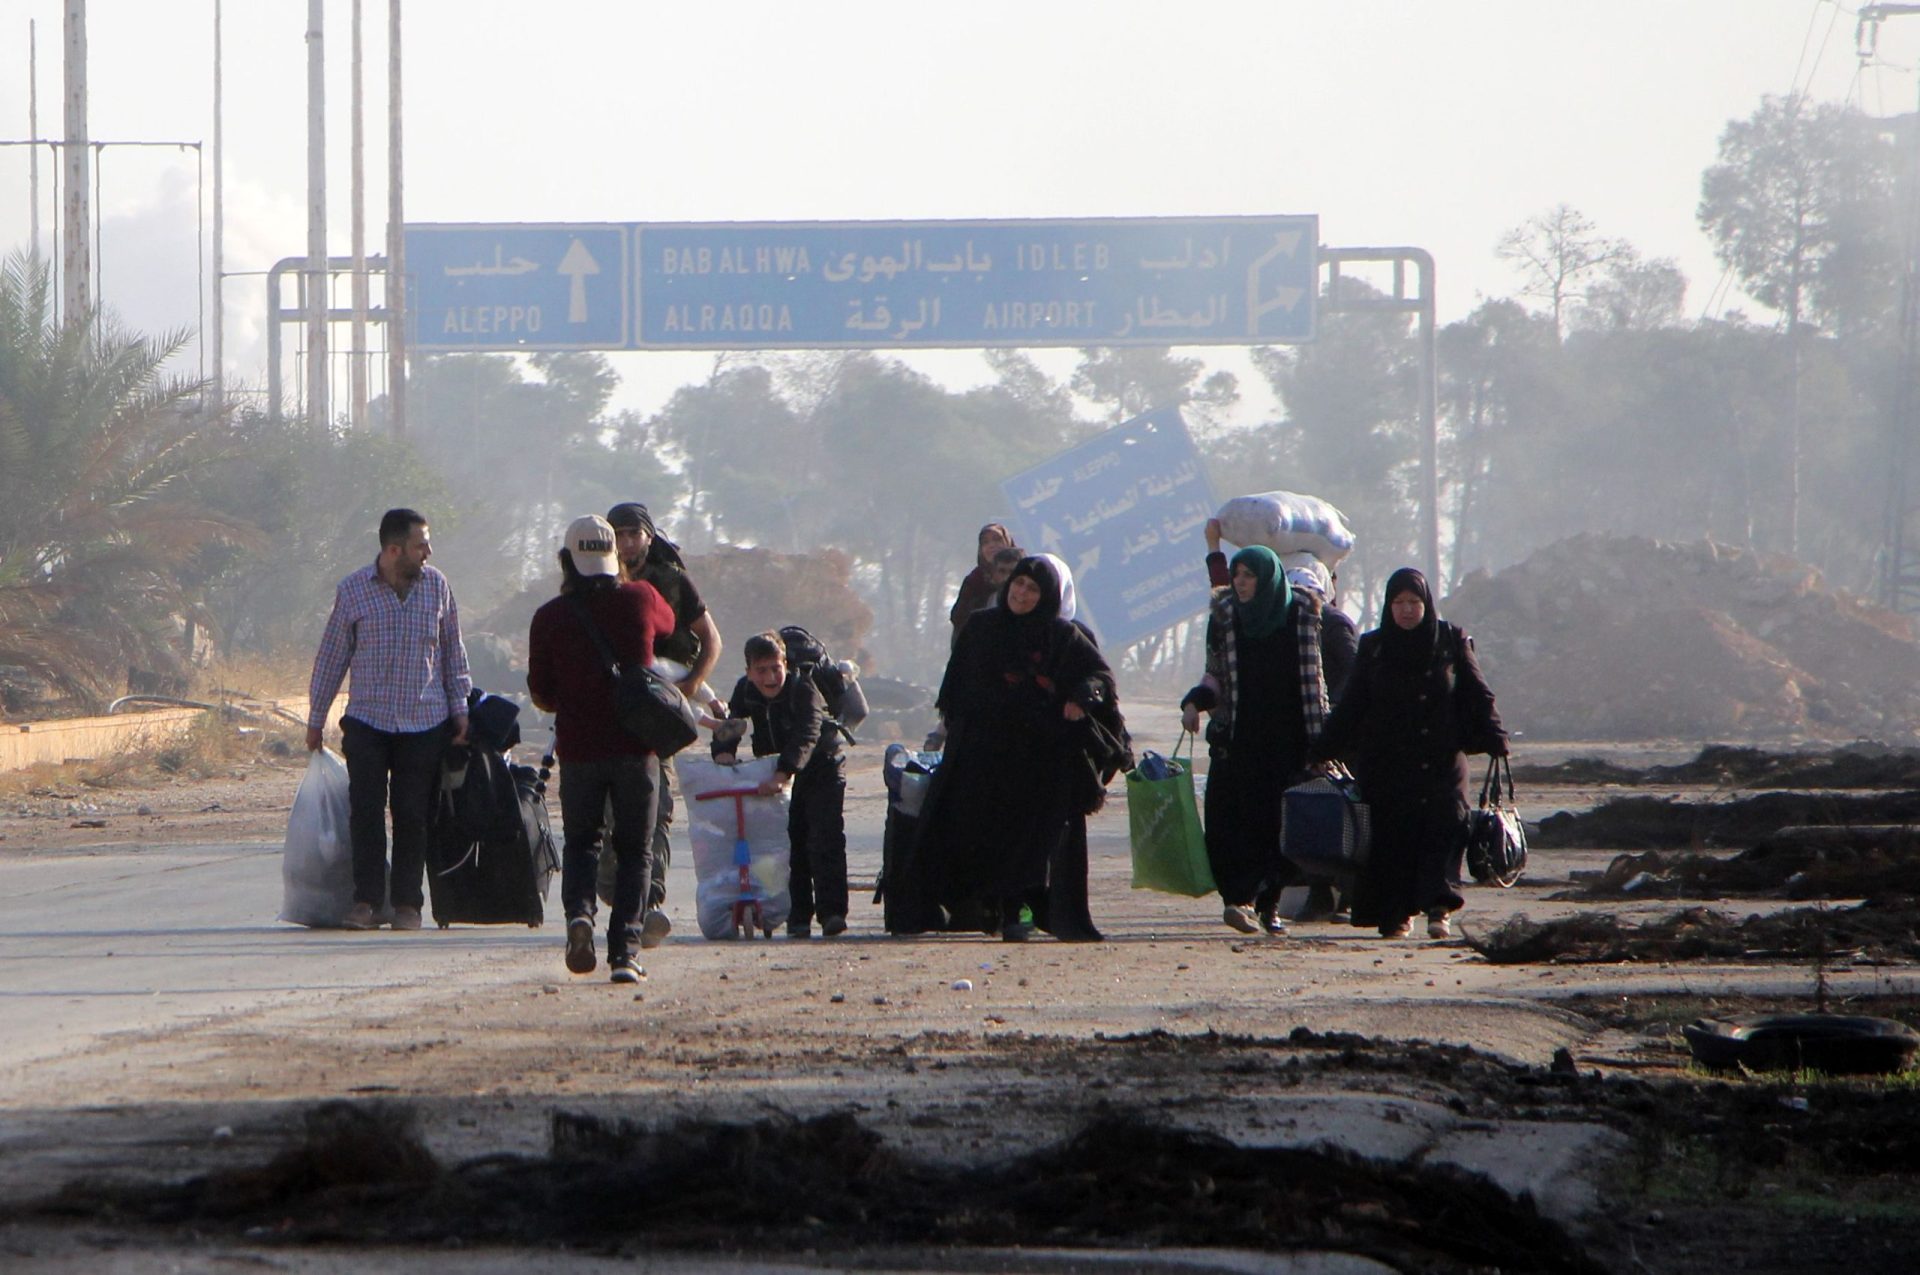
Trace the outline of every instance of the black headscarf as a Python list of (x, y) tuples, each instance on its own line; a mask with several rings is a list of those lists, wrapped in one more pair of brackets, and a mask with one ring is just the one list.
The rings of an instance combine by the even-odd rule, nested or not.
[[(1437, 645), (1439, 618), (1427, 580), (1418, 569), (1403, 566), (1391, 575), (1386, 586), (1380, 622), (1382, 649), (1387, 659), (1397, 665), (1412, 667), (1423, 666), (1431, 661)], [(1410, 630), (1402, 629), (1392, 616), (1392, 602), (1395, 597), (1411, 591), (1422, 600), (1425, 609), (1420, 625)]]
[[(1052, 564), (1038, 556), (1028, 556), (1019, 561), (997, 595), (996, 605), (1009, 616), (1024, 626), (1038, 628), (1058, 616), (1062, 603), (1062, 584)], [(1007, 603), (1008, 593), (1013, 581), (1025, 576), (1040, 589), (1041, 595), (1033, 610), (1024, 616), (1014, 616)]]
[(642, 529), (649, 535), (648, 563), (661, 563), (684, 572), (685, 564), (677, 545), (662, 537), (652, 519), (648, 508), (642, 503), (629, 501), (617, 504), (608, 511), (605, 519), (616, 530)]

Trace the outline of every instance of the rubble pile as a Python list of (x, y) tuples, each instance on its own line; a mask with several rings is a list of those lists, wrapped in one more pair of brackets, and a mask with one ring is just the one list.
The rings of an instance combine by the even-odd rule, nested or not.
[(1671, 543), (1644, 538), (1587, 534), (1556, 543), (1495, 576), (1477, 572), (1440, 605), (1443, 615), (1469, 631), (1508, 726), (1540, 739), (1596, 740), (1669, 738), (1874, 739), (1893, 742), (1920, 739), (1920, 643), (1906, 618), (1827, 588), (1817, 570), (1791, 559), (1707, 542)]

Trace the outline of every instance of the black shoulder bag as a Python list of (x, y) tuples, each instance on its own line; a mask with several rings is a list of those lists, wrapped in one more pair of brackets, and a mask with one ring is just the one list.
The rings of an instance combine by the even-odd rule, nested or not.
[(568, 599), (613, 679), (615, 716), (620, 726), (663, 760), (684, 749), (698, 738), (699, 716), (678, 687), (644, 665), (620, 666), (581, 596), (572, 593)]
[[(1508, 889), (1520, 878), (1526, 867), (1527, 851), (1525, 828), (1516, 806), (1510, 767), (1506, 757), (1490, 757), (1478, 805), (1468, 816), (1465, 860), (1470, 875), (1478, 882)], [(1505, 780), (1504, 801), (1501, 789), (1501, 778)]]

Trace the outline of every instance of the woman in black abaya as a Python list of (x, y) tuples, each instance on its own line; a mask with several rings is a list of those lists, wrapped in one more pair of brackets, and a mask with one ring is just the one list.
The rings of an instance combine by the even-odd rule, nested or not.
[(948, 731), (945, 753), (921, 813), (918, 838), (908, 871), (908, 894), (917, 901), (927, 928), (977, 928), (999, 933), (1009, 941), (1025, 940), (1033, 928), (1020, 911), (1045, 895), (1050, 857), (1084, 793), (1075, 771), (1087, 768), (1088, 717), (1117, 719), (1115, 687), (1110, 669), (1094, 644), (1073, 624), (1060, 618), (1061, 582), (1049, 562), (1026, 557), (1003, 586), (996, 606), (974, 613), (960, 631), (937, 701)]
[(1466, 753), (1507, 754), (1508, 739), (1466, 633), (1439, 617), (1423, 573), (1411, 567), (1395, 571), (1388, 581), (1379, 628), (1363, 635), (1348, 683), (1313, 751), (1313, 762), (1350, 761), (1371, 810), (1371, 854), (1353, 896), (1353, 925), (1376, 927), (1383, 937), (1406, 937), (1414, 916), (1425, 913), (1429, 937), (1443, 940), (1451, 935), (1450, 915), (1464, 905), (1457, 887), (1468, 809)]

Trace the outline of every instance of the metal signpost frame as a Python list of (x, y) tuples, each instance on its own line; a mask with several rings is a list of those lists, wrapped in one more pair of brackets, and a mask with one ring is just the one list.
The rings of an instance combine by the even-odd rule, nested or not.
[[(1429, 252), (1416, 247), (1385, 247), (1322, 248), (1319, 255), (1328, 267), (1327, 285), (1320, 305), (1329, 313), (1393, 312), (1417, 315), (1421, 362), (1418, 409), (1421, 429), (1421, 477), (1422, 543), (1425, 573), (1437, 596), (1445, 588), (1440, 573), (1438, 467), (1436, 301), (1434, 260)], [(1393, 267), (1393, 286), (1390, 294), (1344, 297), (1340, 282), (1342, 263), (1390, 263)], [(1412, 266), (1416, 273), (1418, 291), (1410, 296), (1407, 290), (1407, 267)]]

